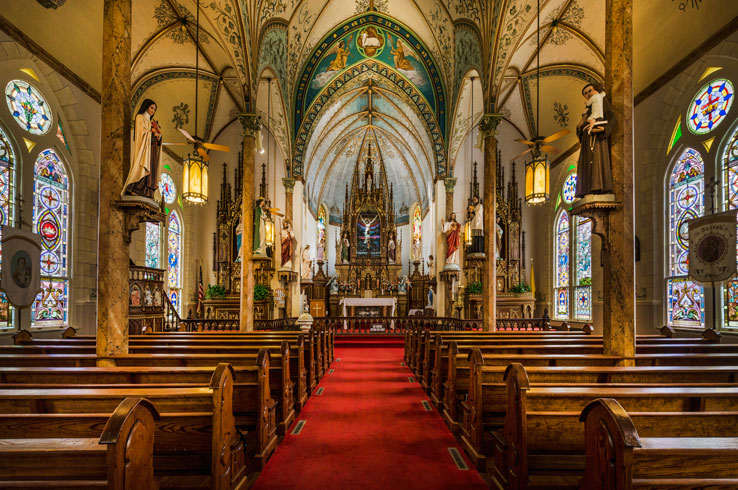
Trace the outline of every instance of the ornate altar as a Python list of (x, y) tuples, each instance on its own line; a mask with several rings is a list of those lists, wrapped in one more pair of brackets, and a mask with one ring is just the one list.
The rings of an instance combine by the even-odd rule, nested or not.
[[(505, 183), (505, 173), (501, 163), (501, 157), (498, 150), (496, 170), (497, 174), (496, 211), (497, 222), (494, 232), (497, 248), (497, 256), (494, 260), (496, 273), (495, 277), (497, 296), (497, 318), (532, 318), (534, 303), (533, 293), (521, 291), (525, 267), (525, 242), (522, 230), (522, 199), (518, 197), (518, 186), (514, 164), (510, 182)], [(478, 254), (465, 254), (464, 271), (467, 282), (465, 305), (465, 317), (469, 319), (481, 319), (482, 300), (481, 287), (485, 257)], [(475, 196), (480, 198), (475, 162), (473, 177), (470, 187), (469, 205)], [(491, 239), (489, 232), (484, 240)]]
[(399, 291), (405, 287), (401, 283), (401, 243), (398, 239), (396, 228), (392, 185), (388, 184), (381, 152), (377, 150), (377, 158), (373, 158), (373, 142), (369, 139), (360, 149), (350, 187), (346, 184), (343, 218), (337, 241), (336, 276), (330, 301), (332, 315), (340, 314), (338, 306), (341, 299), (347, 297), (398, 297), (399, 314), (405, 314), (407, 306), (406, 294)]
[[(223, 180), (221, 186), (220, 198), (217, 202), (216, 211), (217, 232), (213, 235), (213, 270), (216, 274), (217, 284), (225, 289), (225, 297), (203, 300), (204, 318), (225, 319), (238, 319), (240, 310), (241, 264), (241, 246), (243, 233), (252, 233), (252, 230), (243, 230), (241, 225), (242, 209), (242, 191), (243, 169), (241, 154), (239, 152), (238, 163), (234, 173), (235, 190), (228, 181), (227, 164), (223, 163)], [(274, 270), (271, 249), (268, 249), (268, 257), (253, 257), (255, 284), (269, 287)], [(254, 301), (254, 320), (272, 319), (273, 300), (269, 299)], [(266, 185), (263, 167), (260, 195), (266, 195)]]

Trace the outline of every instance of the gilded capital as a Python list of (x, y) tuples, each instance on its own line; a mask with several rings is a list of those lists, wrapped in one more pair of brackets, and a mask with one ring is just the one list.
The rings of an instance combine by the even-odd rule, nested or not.
[(445, 188), (447, 193), (452, 193), (457, 182), (457, 178), (453, 177), (449, 177), (444, 179)]
[(285, 192), (288, 193), (292, 193), (294, 189), (295, 183), (295, 179), (291, 178), (284, 178), (283, 177), (282, 182), (285, 188)]
[(494, 136), (497, 128), (499, 124), (502, 119), (502, 115), (493, 113), (487, 113), (481, 119), (479, 127), (483, 137)]
[(239, 114), (238, 118), (242, 125), (243, 129), (243, 136), (248, 136), (255, 137), (256, 133), (261, 127), (261, 125), (258, 116), (255, 114)]

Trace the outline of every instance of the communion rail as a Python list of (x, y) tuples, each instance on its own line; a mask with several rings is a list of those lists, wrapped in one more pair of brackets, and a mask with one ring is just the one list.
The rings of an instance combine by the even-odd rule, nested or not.
[[(482, 331), (482, 320), (469, 320), (446, 317), (394, 317), (322, 317), (314, 318), (315, 327), (325, 328), (339, 334), (374, 334), (403, 333), (408, 330), (420, 329), (438, 331)], [(559, 325), (552, 325), (549, 318), (503, 319), (497, 318), (497, 331), (535, 331), (558, 330), (577, 330), (582, 329), (564, 322)], [(238, 319), (181, 319), (178, 330), (190, 332), (211, 331), (239, 331), (240, 323)], [(254, 331), (283, 331), (300, 330), (294, 318), (269, 320), (256, 320), (254, 324)]]

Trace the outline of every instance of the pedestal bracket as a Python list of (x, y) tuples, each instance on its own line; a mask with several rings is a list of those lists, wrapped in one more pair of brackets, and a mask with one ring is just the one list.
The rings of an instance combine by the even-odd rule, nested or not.
[(130, 245), (133, 232), (139, 229), (142, 222), (162, 223), (166, 223), (166, 215), (158, 203), (152, 199), (135, 196), (126, 196), (125, 198), (114, 202), (114, 205), (125, 213), (125, 243)]

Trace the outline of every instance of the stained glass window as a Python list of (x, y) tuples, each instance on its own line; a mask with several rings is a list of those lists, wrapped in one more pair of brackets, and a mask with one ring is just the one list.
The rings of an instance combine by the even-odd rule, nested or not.
[(587, 320), (591, 319), (591, 282), (592, 278), (591, 255), (591, 237), (592, 223), (590, 219), (579, 219), (576, 232), (576, 286), (575, 290), (576, 306), (575, 317), (579, 320)]
[(566, 203), (569, 204), (574, 200), (576, 192), (576, 188), (577, 174), (571, 174), (566, 180), (562, 192), (563, 198)]
[(50, 130), (52, 117), (50, 109), (44, 98), (37, 89), (26, 82), (21, 80), (13, 80), (8, 83), (5, 90), (6, 100), (10, 112), (20, 126), (32, 134), (38, 135), (42, 135)]
[(422, 239), (422, 218), (421, 213), (420, 206), (415, 206), (413, 213), (413, 230), (412, 228), (413, 234), (413, 241), (420, 240)]
[(33, 224), (34, 232), (41, 235), (42, 247), (40, 266), (42, 291), (38, 294), (32, 308), (32, 324), (36, 327), (67, 324), (68, 317), (68, 236), (69, 192), (67, 175), (64, 165), (57, 154), (51, 148), (41, 152), (35, 162)]
[(172, 178), (168, 173), (162, 173), (159, 185), (160, 192), (162, 196), (167, 204), (171, 204), (175, 201), (177, 194), (176, 187)]
[[(731, 136), (723, 152), (722, 158), (723, 166), (723, 210), (730, 210), (738, 208), (738, 127)], [(729, 327), (738, 327), (738, 281), (734, 280), (728, 282), (725, 287), (725, 307), (726, 321), (725, 325)]]
[(569, 290), (568, 292), (570, 273), (570, 239), (569, 235), (570, 223), (569, 217), (567, 213), (562, 211), (559, 215), (556, 226), (556, 281), (555, 279), (557, 300), (556, 313), (556, 318), (568, 318), (569, 314)]
[(145, 263), (146, 267), (155, 268), (160, 268), (160, 255), (161, 245), (160, 240), (161, 236), (160, 225), (157, 223), (146, 222), (146, 232), (145, 241), (146, 245), (145, 258)]
[(679, 157), (670, 176), (668, 193), (669, 197), (669, 210), (668, 214), (669, 232), (669, 276), (667, 280), (667, 302), (669, 325), (701, 327), (704, 321), (704, 296), (702, 286), (687, 279), (688, 271), (689, 236), (688, 221), (704, 214), (704, 164), (701, 153), (689, 147)]
[(689, 130), (695, 134), (705, 134), (710, 132), (718, 126), (725, 118), (731, 107), (733, 101), (734, 89), (732, 83), (725, 79), (717, 79), (708, 83), (700, 89), (691, 104), (687, 115), (687, 119)]
[(177, 310), (181, 312), (181, 252), (182, 248), (181, 241), (181, 221), (176, 211), (172, 211), (169, 216), (168, 223), (168, 237), (167, 241), (168, 261), (168, 276), (167, 280), (170, 300), (172, 304)]
[[(8, 136), (0, 126), (0, 226), (13, 225), (15, 153)], [(12, 327), (13, 323), (12, 320), (13, 310), (10, 306), (4, 293), (0, 293), (0, 329)], [(2, 263), (2, 254), (0, 248), (0, 267)], [(0, 230), (0, 240), (1, 238), (1, 228)]]
[(672, 173), (670, 181), (669, 221), (670, 225), (669, 241), (670, 251), (670, 275), (675, 276), (688, 275), (688, 221), (702, 215), (704, 211), (704, 162), (699, 152), (688, 147), (679, 158)]
[(325, 236), (326, 214), (325, 207), (321, 205), (319, 209), (318, 215), (317, 226), (317, 242), (320, 246), (321, 243), (325, 244)]

